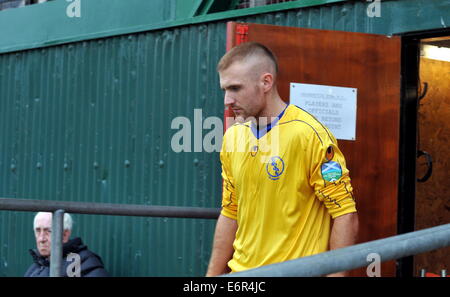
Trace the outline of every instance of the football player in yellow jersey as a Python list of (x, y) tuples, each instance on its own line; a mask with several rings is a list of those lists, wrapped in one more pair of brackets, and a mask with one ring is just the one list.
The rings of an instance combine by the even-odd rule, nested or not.
[[(344, 158), (331, 132), (307, 112), (293, 105), (287, 105), (279, 96), (276, 85), (278, 67), (276, 59), (272, 52), (262, 44), (249, 42), (235, 47), (222, 57), (218, 65), (221, 88), (225, 91), (224, 104), (232, 109), (240, 122), (230, 127), (225, 133), (220, 157), (222, 165), (223, 188), (222, 209), (216, 226), (212, 254), (206, 276), (212, 276), (249, 269), (306, 256), (355, 244), (358, 228), (358, 220), (349, 175)], [(346, 276), (344, 271), (329, 276)]]

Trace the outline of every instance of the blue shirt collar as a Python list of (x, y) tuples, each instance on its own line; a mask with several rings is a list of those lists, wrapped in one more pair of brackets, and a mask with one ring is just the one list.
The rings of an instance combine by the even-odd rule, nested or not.
[(251, 127), (251, 129), (254, 135), (257, 139), (259, 139), (268, 133), (279, 121), (284, 114), (289, 104), (286, 105), (286, 106), (280, 114), (270, 123), (266, 126), (260, 129), (258, 129), (256, 125), (252, 122)]

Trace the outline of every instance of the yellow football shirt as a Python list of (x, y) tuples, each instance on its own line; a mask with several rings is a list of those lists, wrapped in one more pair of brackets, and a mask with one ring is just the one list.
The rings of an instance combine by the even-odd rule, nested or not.
[(224, 135), (220, 157), (222, 165), (223, 188), (222, 215), (237, 221), (238, 227), (233, 245), (234, 249), (233, 257), (228, 264), (233, 272), (239, 271), (306, 256), (326, 251), (328, 247), (330, 232), (330, 222), (332, 218), (356, 211), (350, 180), (344, 157), (338, 147), (337, 142), (331, 132), (307, 112), (294, 105), (288, 105), (281, 115), (269, 125), (270, 130), (258, 131), (250, 122), (231, 126)]

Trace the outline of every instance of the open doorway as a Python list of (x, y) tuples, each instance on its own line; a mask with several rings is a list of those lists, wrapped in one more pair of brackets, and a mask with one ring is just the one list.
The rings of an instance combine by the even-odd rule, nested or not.
[[(420, 48), (419, 81), (418, 142), (417, 177), (416, 190), (415, 217), (415, 229), (417, 230), (450, 223), (450, 184), (448, 180), (450, 171), (450, 36), (421, 40)], [(422, 269), (429, 273), (440, 275), (442, 270), (450, 271), (450, 247), (414, 256), (414, 275), (419, 276)]]

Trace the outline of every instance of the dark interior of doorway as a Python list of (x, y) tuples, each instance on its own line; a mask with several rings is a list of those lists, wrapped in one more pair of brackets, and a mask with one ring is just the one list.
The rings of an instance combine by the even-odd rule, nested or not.
[[(450, 164), (450, 42), (450, 36), (422, 39), (420, 45), (419, 74), (418, 119), (417, 147), (418, 151), (418, 157), (416, 165), (417, 176), (415, 210), (415, 229), (417, 230), (450, 223), (450, 185), (448, 181)], [(427, 272), (440, 275), (442, 270), (450, 270), (450, 247), (449, 247), (414, 256), (414, 275), (418, 276), (423, 268)]]
[[(434, 131), (440, 138), (438, 143), (448, 146), (448, 133), (450, 120), (448, 106), (448, 90), (445, 99), (429, 99), (437, 96), (432, 93), (443, 88), (442, 81), (449, 78), (448, 72), (444, 73), (442, 69), (433, 68), (420, 54), (424, 44), (443, 46), (448, 46), (450, 37), (450, 28), (418, 32), (413, 32), (402, 34), (402, 83), (400, 129), (398, 218), (398, 234), (405, 233), (450, 222), (450, 213), (448, 209), (450, 192), (442, 180), (450, 171), (445, 167), (450, 158), (445, 155), (428, 130), (434, 127), (440, 129), (438, 134)], [(421, 269), (438, 274), (442, 268), (448, 270), (450, 255), (449, 248), (414, 256), (407, 257), (397, 260), (397, 277), (408, 277), (419, 276)], [(422, 150), (434, 156), (434, 162), (431, 176), (426, 181), (427, 169), (427, 159)], [(447, 117), (441, 118), (442, 122), (447, 122), (445, 126), (439, 126), (438, 116), (435, 112), (436, 107), (439, 111), (439, 116), (447, 113)], [(424, 85), (424, 75), (430, 75), (434, 72), (434, 79), (425, 79), (430, 81)], [(439, 190), (432, 188), (433, 183), (440, 183), (438, 186)], [(431, 118), (433, 121), (426, 122), (425, 118)], [(441, 133), (446, 130), (447, 138)], [(426, 179), (418, 183), (417, 179)], [(435, 85), (431, 91), (431, 84)], [(429, 101), (424, 108), (427, 99)], [(434, 193), (430, 196), (430, 192)]]

